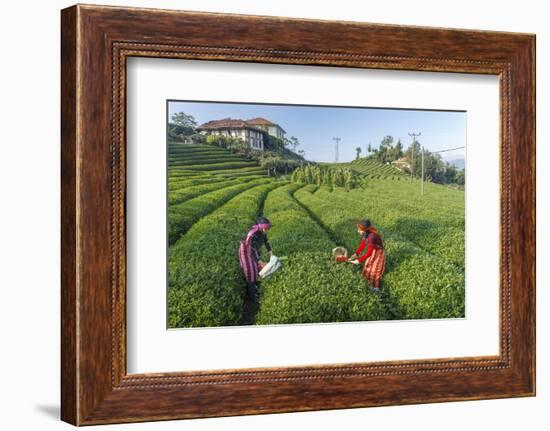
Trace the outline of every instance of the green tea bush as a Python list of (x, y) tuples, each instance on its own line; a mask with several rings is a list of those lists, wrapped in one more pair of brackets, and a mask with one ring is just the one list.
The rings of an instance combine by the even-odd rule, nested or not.
[(193, 225), (186, 235), (169, 248), (168, 255), (168, 324), (170, 328), (183, 327), (226, 326), (239, 324), (243, 318), (244, 298), (245, 293), (244, 280), (240, 270), (237, 253), (240, 239), (245, 235), (247, 230), (255, 221), (267, 193), (281, 184), (272, 180), (266, 184), (254, 187), (238, 195), (216, 210)]
[(178, 188), (169, 186), (168, 199), (169, 206), (176, 205), (190, 199), (206, 193), (235, 185), (246, 183), (254, 179), (258, 179), (258, 176), (238, 177), (232, 179), (220, 178), (214, 178), (205, 183), (194, 185), (180, 185)]
[(216, 170), (237, 169), (251, 167), (255, 167), (258, 165), (254, 162), (246, 161), (242, 161), (234, 162), (227, 162), (206, 164), (202, 164), (182, 166), (176, 166), (171, 169), (177, 170), (196, 171), (209, 171)]
[[(407, 202), (412, 198), (395, 197), (396, 184), (388, 181), (382, 191), (374, 187), (370, 188), (368, 192), (332, 193), (325, 189), (319, 191), (317, 195), (333, 202), (355, 210), (359, 218), (370, 218), (373, 223), (384, 228), (384, 230), (416, 244), (423, 249), (463, 269), (465, 265), (465, 238), (464, 228), (457, 227), (454, 220), (458, 214), (453, 214), (446, 218), (440, 206), (448, 206), (428, 199), (416, 200), (413, 206)], [(464, 217), (464, 207), (456, 211)], [(449, 189), (448, 192), (455, 193)]]
[(303, 184), (315, 184), (318, 186), (324, 185), (334, 187), (342, 187), (349, 191), (353, 188), (359, 187), (361, 180), (357, 174), (351, 169), (346, 167), (336, 167), (317, 165), (306, 165), (297, 168), (292, 172), (291, 179), (292, 182)]
[[(383, 298), (389, 315), (395, 319), (411, 319), (463, 317), (465, 308), (465, 279), (463, 270), (443, 259), (422, 249), (415, 244), (388, 230), (383, 225), (379, 225), (385, 243), (386, 255), (386, 271), (383, 281)], [(351, 202), (338, 200), (337, 192), (332, 192), (329, 199), (323, 190), (313, 194), (309, 188), (296, 191), (295, 197), (319, 218), (323, 225), (339, 238), (349, 249), (354, 250), (360, 239), (356, 231), (355, 224), (358, 219), (367, 216), (360, 207), (351, 205)], [(389, 212), (392, 207), (383, 207)]]
[(168, 180), (169, 184), (180, 180), (184, 182), (191, 179), (208, 178), (226, 178), (251, 174), (264, 175), (267, 173), (262, 168), (253, 166), (251, 167), (236, 169), (205, 171), (195, 171), (169, 170), (168, 173)]
[(169, 166), (178, 166), (183, 167), (195, 165), (204, 165), (224, 163), (235, 163), (247, 161), (239, 157), (223, 156), (216, 155), (211, 157), (169, 157), (168, 162)]
[(391, 164), (384, 164), (377, 160), (366, 158), (360, 158), (349, 163), (348, 166), (355, 171), (364, 175), (370, 176), (378, 178), (390, 178), (393, 180), (397, 179), (398, 181), (402, 176), (406, 176), (398, 168)]
[(261, 179), (234, 185), (203, 194), (179, 204), (169, 206), (168, 211), (168, 237), (170, 245), (174, 244), (194, 223), (238, 194), (256, 185), (267, 182)]
[(385, 317), (384, 309), (377, 296), (371, 292), (357, 268), (345, 263), (337, 264), (331, 260), (331, 251), (336, 245), (325, 232), (294, 199), (292, 195), (301, 185), (291, 184), (272, 191), (268, 196), (265, 205), (264, 212), (273, 224), (269, 235), (275, 254), (288, 256), (282, 268), (266, 281), (262, 282), (260, 309), (255, 323), (267, 324), (309, 323), (378, 320)]
[[(259, 213), (263, 212), (274, 223), (269, 235), (275, 255), (289, 257), (271, 279), (262, 281), (260, 307), (256, 319), (256, 324), (274, 324), (463, 317), (465, 300), (464, 253), (464, 192), (429, 183), (424, 185), (424, 197), (419, 194), (419, 182), (397, 172), (393, 166), (361, 159), (354, 163), (327, 166), (309, 165), (294, 174), (293, 183), (274, 180), (257, 164), (216, 146), (168, 143), (168, 222), (169, 234), (168, 303), (170, 327), (228, 326), (243, 323), (244, 295), (244, 280), (239, 267), (237, 254), (238, 244)], [(371, 293), (360, 273), (361, 267), (345, 263), (337, 264), (330, 259), (331, 249), (337, 245), (346, 246), (351, 253), (360, 241), (355, 229), (356, 219), (369, 217), (381, 231), (387, 252), (386, 271), (380, 296)], [(353, 170), (354, 185), (346, 186), (345, 168)]]

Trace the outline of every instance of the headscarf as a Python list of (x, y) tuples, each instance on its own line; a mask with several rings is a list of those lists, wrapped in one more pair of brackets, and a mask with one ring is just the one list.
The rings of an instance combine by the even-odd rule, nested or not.
[(254, 224), (248, 233), (245, 239), (245, 243), (249, 244), (251, 239), (260, 229), (264, 229), (269, 228), (271, 227), (271, 223), (268, 219), (264, 217), (259, 217), (255, 225)]
[(377, 234), (378, 232), (377, 228), (373, 227), (369, 219), (365, 219), (358, 222), (357, 225), (364, 233), (366, 238), (370, 233), (372, 233)]

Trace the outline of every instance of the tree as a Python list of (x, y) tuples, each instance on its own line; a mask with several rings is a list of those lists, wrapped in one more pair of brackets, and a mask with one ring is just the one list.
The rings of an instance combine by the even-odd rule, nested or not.
[(356, 150), (356, 160), (358, 160), (360, 158), (361, 150), (362, 152), (361, 147), (357, 146), (359, 147), (356, 147), (355, 152)]
[(458, 169), (456, 176), (456, 183), (459, 185), (464, 186), (465, 184), (465, 170), (463, 169), (459, 170)]
[(393, 149), (392, 157), (393, 161), (397, 160), (403, 157), (403, 144), (402, 144), (400, 139), (398, 139), (397, 143)]
[(296, 148), (299, 144), (300, 146), (300, 142), (296, 136), (291, 136), (290, 139), (285, 138), (284, 143), (284, 145), (288, 147), (292, 147), (292, 151), (296, 152)]
[(179, 126), (185, 127), (189, 127), (194, 129), (197, 125), (197, 123), (195, 119), (192, 115), (185, 114), (184, 112), (179, 112), (172, 115), (172, 123)]
[(196, 133), (195, 129), (197, 124), (193, 116), (185, 114), (184, 112), (180, 112), (172, 115), (171, 121), (168, 125), (168, 133), (169, 137), (175, 140), (179, 140), (184, 141), (186, 137), (192, 135)]
[[(415, 176), (419, 175), (421, 172), (421, 146), (420, 141), (416, 140), (410, 144), (404, 154), (409, 162), (409, 169), (411, 173)], [(425, 160), (426, 163), (426, 157)]]
[(395, 155), (395, 150), (392, 144), (393, 144), (394, 138), (390, 135), (386, 135), (382, 140), (378, 149), (374, 151), (373, 157), (383, 163), (388, 163), (396, 160)]
[(285, 146), (285, 142), (280, 138), (268, 134), (265, 136), (264, 143), (264, 148), (270, 150), (278, 151), (280, 150), (284, 150)]
[(450, 183), (454, 183), (456, 182), (457, 172), (458, 174), (456, 167), (448, 162), (445, 165), (445, 170), (444, 175), (445, 179), (445, 183), (450, 184)]
[(280, 163), (282, 159), (274, 153), (270, 152), (261, 155), (260, 160), (260, 166), (267, 171), (268, 177), (275, 174)]

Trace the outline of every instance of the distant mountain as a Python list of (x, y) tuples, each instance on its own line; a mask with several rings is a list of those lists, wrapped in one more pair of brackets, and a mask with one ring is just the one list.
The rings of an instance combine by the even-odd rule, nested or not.
[(465, 160), (462, 158), (458, 158), (460, 159), (448, 160), (447, 162), (452, 165), (459, 169), (464, 169), (465, 167)]

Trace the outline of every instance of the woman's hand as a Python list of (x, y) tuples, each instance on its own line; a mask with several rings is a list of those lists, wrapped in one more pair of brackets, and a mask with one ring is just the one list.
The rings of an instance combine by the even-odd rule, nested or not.
[(350, 258), (349, 262), (355, 265), (359, 265), (360, 264), (359, 260), (356, 259), (352, 260)]

